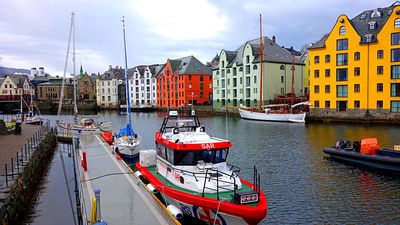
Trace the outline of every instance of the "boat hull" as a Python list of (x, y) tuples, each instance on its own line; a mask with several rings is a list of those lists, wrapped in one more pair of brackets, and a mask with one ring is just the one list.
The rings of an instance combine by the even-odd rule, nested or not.
[(103, 132), (101, 135), (104, 141), (106, 142), (110, 145), (114, 144), (113, 143), (113, 133), (111, 132)]
[(239, 113), (241, 117), (241, 118), (245, 119), (263, 121), (283, 122), (304, 123), (305, 123), (305, 119), (306, 113), (300, 113), (296, 114), (288, 113), (269, 113), (253, 111), (248, 110), (239, 108)]
[[(173, 205), (182, 211), (185, 215), (202, 220), (210, 224), (233, 224), (257, 224), (266, 216), (267, 210), (267, 205), (265, 195), (261, 190), (260, 194), (260, 201), (257, 206), (251, 206), (236, 204), (229, 201), (218, 200), (212, 198), (202, 197), (200, 192), (198, 196), (166, 186), (159, 180), (145, 167), (141, 167), (139, 163), (136, 163), (136, 167), (141, 173), (161, 194), (161, 195), (168, 203)], [(245, 180), (241, 180), (242, 183), (245, 183), (250, 186), (254, 186)]]
[(324, 153), (329, 154), (330, 158), (341, 161), (351, 164), (365, 167), (379, 171), (385, 172), (393, 174), (400, 175), (400, 157), (391, 157), (379, 155), (373, 155), (363, 154), (350, 150), (331, 148), (323, 148)]

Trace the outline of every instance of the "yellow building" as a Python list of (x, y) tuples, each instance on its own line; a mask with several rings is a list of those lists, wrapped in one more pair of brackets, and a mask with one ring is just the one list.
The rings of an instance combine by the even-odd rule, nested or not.
[(369, 10), (362, 12), (351, 20), (345, 15), (339, 16), (330, 33), (314, 44), (309, 48), (310, 52), (310, 100), (313, 104), (310, 111), (311, 115), (327, 117), (332, 116), (345, 116), (356, 117), (373, 116), (387, 119), (396, 118), (400, 110), (400, 7), (398, 2), (388, 7)]

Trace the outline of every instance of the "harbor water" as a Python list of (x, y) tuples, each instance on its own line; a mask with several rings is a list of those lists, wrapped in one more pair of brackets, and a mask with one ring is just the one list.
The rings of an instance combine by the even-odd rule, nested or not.
[[(354, 141), (366, 137), (377, 137), (381, 146), (391, 148), (396, 144), (400, 144), (400, 126), (376, 125), (332, 124), (322, 123), (300, 124), (261, 122), (244, 120), (236, 117), (218, 116), (207, 116), (199, 118), (208, 133), (217, 137), (229, 139), (233, 144), (228, 157), (228, 162), (241, 168), (241, 177), (252, 181), (254, 164), (261, 175), (261, 186), (267, 197), (268, 203), (268, 214), (261, 224), (396, 224), (400, 219), (400, 179), (388, 176), (351, 166), (327, 160), (322, 151), (323, 147), (333, 146), (337, 140), (349, 140)], [(134, 129), (142, 139), (143, 148), (154, 149), (155, 132), (159, 129), (166, 113), (155, 112), (153, 113), (132, 113), (132, 121)], [(34, 216), (38, 221), (41, 217), (51, 214), (56, 205), (61, 204), (70, 207), (69, 198), (64, 198), (65, 202), (61, 203), (53, 198), (41, 199)], [(126, 124), (126, 115), (120, 115), (116, 112), (102, 112), (94, 118), (97, 122), (106, 121), (112, 121), (115, 131)], [(50, 172), (49, 183), (58, 182), (65, 185), (62, 168), (55, 172), (60, 174), (52, 178)], [(70, 219), (72, 210), (65, 210), (65, 219)], [(51, 120), (55, 120), (56, 116), (47, 116)], [(41, 196), (46, 196), (45, 188)]]

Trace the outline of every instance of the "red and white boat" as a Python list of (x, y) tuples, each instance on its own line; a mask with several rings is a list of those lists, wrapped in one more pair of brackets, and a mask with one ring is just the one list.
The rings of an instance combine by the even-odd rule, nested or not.
[(176, 111), (171, 111), (164, 120), (160, 130), (156, 134), (156, 150), (140, 151), (140, 162), (136, 163), (137, 170), (136, 175), (150, 184), (146, 187), (154, 192), (159, 192), (171, 213), (179, 218), (184, 214), (204, 221), (210, 224), (257, 224), (267, 215), (267, 202), (264, 194), (260, 187), (259, 177), (255, 171), (254, 176), (254, 184), (238, 177), (240, 171), (238, 167), (227, 164), (226, 160), (229, 152), (229, 148), (233, 146), (230, 141), (213, 137), (207, 134), (192, 110), (192, 116), (181, 117)]

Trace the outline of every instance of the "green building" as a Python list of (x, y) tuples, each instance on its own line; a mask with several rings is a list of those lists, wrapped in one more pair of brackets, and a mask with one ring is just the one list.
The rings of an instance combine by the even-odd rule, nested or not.
[[(260, 89), (260, 57), (259, 52), (260, 48), (259, 39), (255, 39), (246, 42), (234, 51), (221, 50), (220, 54), (213, 59), (213, 108), (217, 110), (227, 106), (238, 106), (241, 104), (252, 107), (259, 107)], [(304, 63), (294, 56), (286, 49), (275, 43), (275, 36), (272, 40), (267, 37), (263, 37), (263, 96), (263, 104), (273, 103), (275, 98), (279, 96), (286, 96), (291, 93), (292, 75), (292, 68), (294, 68), (294, 92), (296, 96), (303, 96), (304, 86)]]

